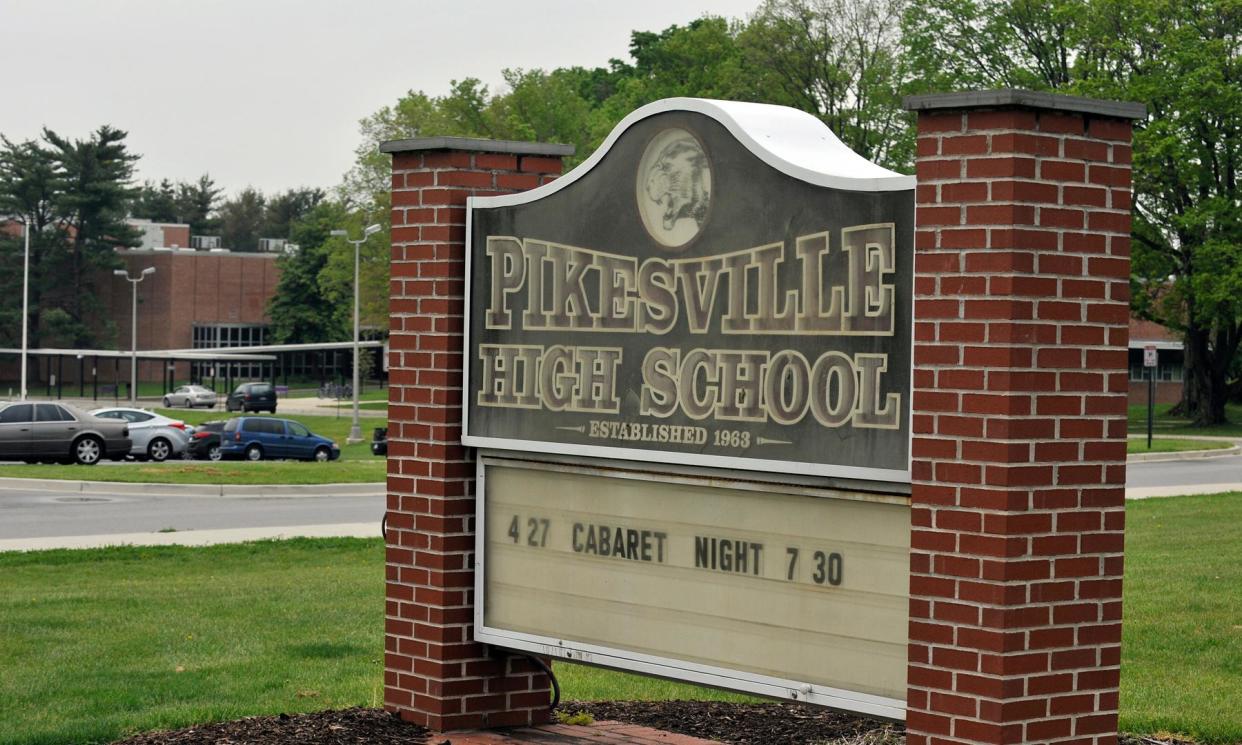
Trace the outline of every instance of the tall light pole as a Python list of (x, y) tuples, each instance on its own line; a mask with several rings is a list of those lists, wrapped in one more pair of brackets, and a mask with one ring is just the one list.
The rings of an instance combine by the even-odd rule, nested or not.
[(348, 243), (353, 244), (355, 252), (354, 272), (353, 343), (353, 388), (352, 392), (353, 406), (353, 416), (350, 432), (346, 440), (347, 444), (361, 442), (359, 391), (360, 386), (359, 367), (359, 328), (360, 246), (372, 235), (381, 231), (383, 226), (377, 224), (366, 226), (360, 239), (349, 239), (347, 231), (343, 230), (332, 230), (330, 235), (345, 237)]
[(137, 382), (136, 365), (137, 303), (137, 296), (138, 284), (147, 276), (155, 273), (156, 267), (147, 267), (135, 278), (130, 276), (127, 270), (118, 269), (114, 271), (114, 275), (123, 277), (132, 284), (132, 312), (131, 335), (131, 371), (130, 400), (131, 406), (137, 406), (136, 386)]
[(29, 215), (25, 219), (23, 227), (25, 249), (23, 277), (21, 348), (21, 358), (20, 389), (19, 398), (24, 401), (27, 397), (27, 367), (28, 345), (28, 298), (30, 247), (30, 232), (31, 228)]

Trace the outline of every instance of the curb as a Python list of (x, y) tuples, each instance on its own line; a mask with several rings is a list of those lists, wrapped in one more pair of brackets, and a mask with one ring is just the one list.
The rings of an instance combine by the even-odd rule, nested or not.
[[(1234, 444), (1230, 447), (1205, 450), (1196, 450), (1160, 453), (1139, 453), (1127, 455), (1127, 462), (1156, 462), (1201, 459), (1232, 456), (1242, 453), (1242, 446), (1237, 438), (1229, 437), (1198, 435), (1179, 435), (1177, 436), (1155, 436), (1152, 440), (1168, 439), (1193, 440), (1208, 442), (1229, 442)], [(1141, 440), (1146, 438), (1146, 434), (1128, 435), (1128, 440)]]
[(0, 478), (0, 489), (27, 489), (89, 494), (127, 494), (217, 497), (284, 497), (349, 496), (381, 496), (387, 494), (387, 486), (384, 482), (370, 483), (320, 484), (304, 485), (250, 485), (141, 483), (19, 478)]

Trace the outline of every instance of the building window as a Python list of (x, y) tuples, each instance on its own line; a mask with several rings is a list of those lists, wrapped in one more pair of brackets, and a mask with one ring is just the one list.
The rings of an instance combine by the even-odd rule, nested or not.
[[(233, 347), (261, 346), (266, 343), (267, 326), (255, 324), (194, 324), (192, 335), (192, 344), (194, 349), (213, 349)], [(265, 379), (270, 372), (266, 363), (256, 362), (221, 362), (214, 371), (210, 362), (194, 362), (193, 377), (197, 380), (207, 377), (228, 377), (230, 367), (233, 379)]]
[[(1156, 382), (1182, 382), (1184, 378), (1184, 354), (1182, 350), (1160, 349), (1158, 353), (1158, 364), (1154, 369)], [(1143, 360), (1143, 350), (1131, 348), (1129, 356), (1129, 380), (1133, 382), (1141, 382), (1149, 380), (1152, 375), (1152, 369), (1144, 367)]]

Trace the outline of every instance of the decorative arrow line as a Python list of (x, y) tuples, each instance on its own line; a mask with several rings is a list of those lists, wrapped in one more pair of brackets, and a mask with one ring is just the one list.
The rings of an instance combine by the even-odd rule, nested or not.
[(756, 438), (756, 443), (760, 445), (775, 444), (792, 444), (792, 441), (773, 439), (760, 436)]
[(581, 434), (585, 434), (585, 425), (580, 425), (576, 426), (558, 426), (554, 429), (560, 430), (573, 431)]

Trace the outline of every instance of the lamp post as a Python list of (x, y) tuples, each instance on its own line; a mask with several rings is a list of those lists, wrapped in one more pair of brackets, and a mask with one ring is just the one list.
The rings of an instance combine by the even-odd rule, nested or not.
[(23, 223), (24, 243), (24, 265), (23, 272), (21, 349), (21, 365), (19, 399), (23, 401), (27, 399), (27, 367), (28, 345), (28, 297), (30, 246), (30, 219), (28, 215)]
[(355, 253), (354, 270), (353, 345), (353, 383), (352, 388), (353, 414), (350, 432), (346, 440), (347, 444), (362, 442), (360, 425), (359, 400), (360, 391), (359, 364), (359, 286), (360, 246), (372, 235), (381, 231), (383, 226), (377, 224), (366, 226), (360, 239), (349, 239), (347, 231), (343, 230), (334, 230), (329, 234), (336, 236), (345, 237), (347, 242), (353, 244)]
[(130, 276), (127, 270), (118, 269), (114, 271), (114, 275), (123, 277), (132, 284), (131, 360), (131, 373), (130, 396), (131, 406), (137, 406), (136, 385), (137, 381), (136, 366), (137, 303), (137, 296), (138, 284), (147, 276), (156, 272), (155, 267), (149, 267), (142, 270), (136, 278)]

